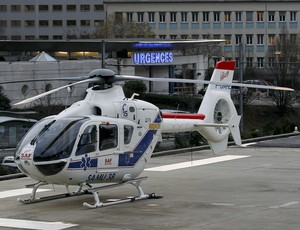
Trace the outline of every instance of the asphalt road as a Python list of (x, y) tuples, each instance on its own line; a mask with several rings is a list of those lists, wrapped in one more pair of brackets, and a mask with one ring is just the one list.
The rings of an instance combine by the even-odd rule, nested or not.
[[(92, 195), (87, 195), (26, 205), (17, 202), (17, 197), (28, 197), (28, 194), (16, 195), (16, 193), (28, 191), (23, 190), (26, 184), (30, 184), (34, 182), (31, 178), (22, 178), (6, 181), (0, 181), (0, 229), (126, 229), (190, 229), (213, 230), (251, 230), (255, 229), (290, 230), (300, 229), (300, 151), (297, 147), (290, 148), (288, 143), (299, 142), (300, 136), (275, 141), (276, 147), (272, 147), (267, 141), (268, 147), (261, 147), (261, 143), (240, 147), (229, 147), (221, 158), (212, 156), (211, 150), (206, 150), (152, 158), (146, 170), (141, 176), (145, 176), (149, 178), (141, 183), (146, 194), (154, 192), (164, 197), (160, 199), (144, 200), (96, 209), (88, 209), (82, 206), (83, 202), (92, 202)], [(100, 196), (103, 200), (116, 199), (137, 194), (135, 189), (128, 185), (101, 191)], [(40, 192), (39, 197), (54, 193), (52, 186), (45, 186), (49, 191)], [(55, 194), (64, 191), (63, 187), (55, 185)], [(184, 166), (173, 164), (187, 162)], [(279, 148), (277, 143), (282, 143)]]

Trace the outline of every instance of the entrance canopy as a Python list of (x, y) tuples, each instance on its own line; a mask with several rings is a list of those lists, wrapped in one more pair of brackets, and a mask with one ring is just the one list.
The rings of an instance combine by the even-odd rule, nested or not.
[(111, 40), (96, 40), (70, 40), (66, 41), (54, 40), (13, 40), (9, 41), (5, 40), (0, 41), (0, 51), (18, 52), (29, 51), (37, 51), (54, 52), (61, 51), (70, 52), (87, 51), (92, 52), (105, 50), (105, 52), (109, 52), (125, 50), (135, 51), (138, 50), (153, 50), (157, 49), (172, 50), (180, 50), (184, 49), (195, 48), (206, 45), (212, 44), (216, 44), (224, 42), (224, 40), (217, 39), (209, 40), (144, 40), (140, 40), (134, 39), (126, 40), (122, 39), (122, 40), (117, 39)]

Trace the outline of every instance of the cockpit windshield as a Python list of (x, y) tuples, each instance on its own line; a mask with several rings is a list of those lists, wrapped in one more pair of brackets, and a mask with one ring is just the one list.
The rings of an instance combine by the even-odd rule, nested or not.
[(31, 144), (36, 146), (34, 152), (34, 161), (38, 162), (41, 161), (48, 161), (62, 159), (66, 158), (70, 156), (74, 146), (74, 144), (78, 135), (79, 130), (81, 126), (88, 118), (66, 118), (64, 119), (54, 120), (44, 126), (38, 134), (31, 140)]
[(55, 120), (55, 117), (50, 117), (42, 120), (34, 125), (30, 131), (25, 136), (17, 148), (16, 157), (17, 157), (22, 149), (28, 144), (35, 146), (34, 155), (33, 160), (37, 162), (55, 160), (62, 159), (66, 158), (70, 156), (74, 146), (80, 128), (83, 123), (90, 118), (80, 117), (66, 118)]

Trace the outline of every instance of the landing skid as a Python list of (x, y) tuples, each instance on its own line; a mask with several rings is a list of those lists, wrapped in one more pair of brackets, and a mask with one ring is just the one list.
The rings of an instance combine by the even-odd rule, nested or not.
[[(33, 188), (30, 199), (22, 199), (18, 198), (19, 203), (28, 204), (35, 203), (52, 200), (70, 197), (83, 195), (88, 194), (93, 194), (95, 202), (94, 204), (90, 204), (86, 202), (82, 206), (89, 208), (94, 208), (103, 207), (135, 201), (147, 199), (157, 199), (162, 198), (162, 196), (158, 196), (154, 193), (149, 194), (145, 194), (140, 185), (142, 180), (146, 179), (146, 177), (141, 178), (137, 178), (133, 180), (129, 180), (125, 182), (103, 186), (97, 187), (93, 187), (89, 184), (83, 183), (78, 187), (77, 191), (70, 193), (67, 185), (66, 188), (68, 192), (66, 193), (49, 196), (38, 198), (36, 198), (36, 192), (39, 187), (48, 184), (43, 182), (39, 182), (31, 186)], [(121, 186), (126, 184), (130, 184), (134, 186), (139, 192), (139, 196), (131, 197), (114, 201), (108, 202), (101, 202), (98, 193), (99, 190), (102, 190)]]

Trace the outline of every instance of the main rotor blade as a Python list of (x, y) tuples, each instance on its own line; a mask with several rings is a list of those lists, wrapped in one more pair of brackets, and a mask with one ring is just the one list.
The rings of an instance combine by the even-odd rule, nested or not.
[(126, 75), (115, 75), (115, 81), (137, 80), (156, 82), (165, 82), (184, 83), (203, 84), (207, 84), (222, 85), (233, 86), (242, 87), (253, 88), (268, 89), (277, 90), (290, 91), (294, 91), (294, 89), (286, 87), (275, 86), (257, 85), (253, 84), (235, 83), (221, 82), (204, 80), (186, 79), (166, 78), (152, 78), (136, 76)]
[(72, 86), (85, 83), (99, 82), (99, 79), (86, 79), (84, 80), (70, 84), (57, 88), (54, 89), (41, 94), (35, 96), (24, 100), (17, 103), (12, 106), (15, 106), (25, 104), (33, 101), (46, 96), (53, 93), (66, 88)]

